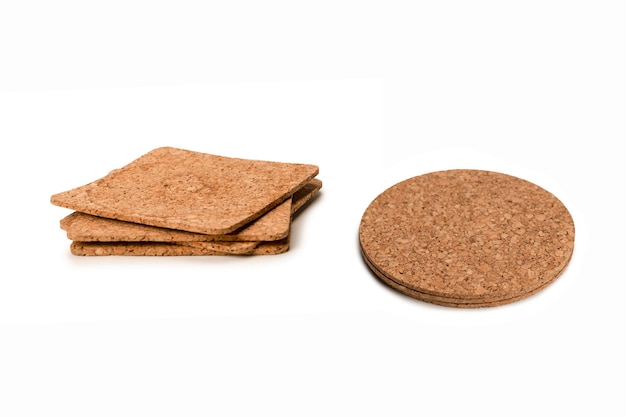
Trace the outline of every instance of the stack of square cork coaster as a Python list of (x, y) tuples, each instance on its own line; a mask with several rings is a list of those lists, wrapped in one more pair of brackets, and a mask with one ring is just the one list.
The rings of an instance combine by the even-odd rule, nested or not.
[(124, 166), (93, 182), (52, 196), (51, 203), (75, 211), (60, 221), (61, 227), (72, 242), (70, 248), (73, 255), (181, 256), (188, 255), (262, 255), (283, 253), (289, 249), (291, 223), (295, 213), (299, 212), (315, 197), (323, 184), (316, 177), (319, 171), (316, 165), (254, 160), (227, 157), (169, 147), (162, 147), (153, 150)]
[(480, 170), (458, 169), (430, 173), (407, 179), (387, 189), (372, 201), (363, 214), (359, 229), (359, 240), (364, 261), (378, 278), (393, 289), (418, 300), (449, 307), (473, 308), (499, 306), (526, 298), (546, 288), (563, 273), (573, 254), (575, 231), (573, 218), (561, 201), (548, 191), (530, 182), (507, 174)]

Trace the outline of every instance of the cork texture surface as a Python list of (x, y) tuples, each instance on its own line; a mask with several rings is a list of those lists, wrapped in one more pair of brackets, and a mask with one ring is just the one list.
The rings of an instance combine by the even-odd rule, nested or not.
[(471, 170), (451, 170), (431, 173), (405, 180), (391, 187), (376, 197), (364, 212), (359, 228), (359, 239), (364, 259), (379, 278), (408, 295), (427, 301), (454, 306), (462, 305), (483, 306), (497, 305), (523, 298), (537, 291), (553, 281), (563, 272), (573, 253), (575, 232), (573, 219), (564, 205), (553, 195), (537, 185), (509, 175), (487, 171)]
[(251, 241), (241, 242), (228, 242), (214, 241), (202, 242), (187, 241), (183, 242), (170, 242), (180, 246), (186, 246), (218, 252), (225, 254), (246, 254), (251, 252), (254, 248), (258, 246), (260, 242)]
[(294, 192), (292, 196), (264, 215), (234, 232), (227, 234), (210, 235), (163, 228), (99, 217), (79, 212), (72, 213), (60, 221), (61, 228), (67, 232), (67, 237), (72, 240), (84, 242), (117, 242), (121, 241), (134, 242), (144, 241), (157, 242), (194, 242), (217, 241), (223, 242), (238, 241), (270, 241), (284, 239), (289, 233), (292, 214), (296, 212), (315, 196), (322, 186), (322, 182), (315, 178)]
[(447, 297), (443, 297), (421, 292), (407, 287), (390, 278), (380, 271), (371, 263), (367, 257), (363, 255), (364, 261), (370, 268), (375, 275), (383, 282), (393, 289), (403, 294), (418, 300), (434, 304), (448, 307), (465, 308), (470, 308), (493, 307), (512, 303), (521, 300), (537, 293), (554, 281), (559, 275), (555, 275), (554, 279), (546, 282), (542, 285), (526, 293), (520, 294), (514, 297), (506, 298), (476, 298), (470, 299)]
[(50, 200), (52, 204), (96, 216), (160, 227), (207, 234), (224, 234), (229, 233), (260, 217), (284, 201), (318, 174), (318, 166), (308, 164), (262, 161), (233, 158), (168, 147), (162, 147), (149, 152), (127, 165), (111, 172), (102, 178), (83, 186), (53, 195)]
[(216, 256), (231, 255), (235, 256), (239, 255), (243, 256), (254, 255), (271, 255), (280, 254), (288, 251), (289, 247), (289, 237), (281, 240), (272, 242), (259, 242), (255, 247), (248, 251), (240, 253), (226, 252), (219, 250), (215, 250), (209, 247), (184, 245), (162, 242), (72, 242), (70, 246), (70, 250), (73, 255), (82, 256)]

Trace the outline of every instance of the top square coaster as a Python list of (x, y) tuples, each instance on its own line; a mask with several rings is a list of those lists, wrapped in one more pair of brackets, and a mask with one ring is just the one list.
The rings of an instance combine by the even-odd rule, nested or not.
[(122, 168), (113, 171), (101, 179), (80, 187), (53, 195), (51, 199), (51, 204), (98, 216), (155, 226), (206, 234), (222, 234), (231, 232), (266, 213), (289, 197), (318, 174), (319, 170), (316, 165), (240, 159), (214, 155), (169, 147), (162, 147), (149, 152)]

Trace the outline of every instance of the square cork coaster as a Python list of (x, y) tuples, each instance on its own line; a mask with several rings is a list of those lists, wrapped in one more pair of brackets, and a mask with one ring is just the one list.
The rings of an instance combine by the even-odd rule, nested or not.
[[(71, 253), (80, 256), (204, 256), (231, 255), (270, 255), (284, 253), (289, 249), (289, 232), (285, 237), (271, 241), (218, 241), (186, 240), (179, 241), (165, 240), (159, 241), (133, 240), (123, 241), (128, 236), (120, 235), (119, 241), (85, 241), (75, 240), (70, 247)], [(290, 217), (303, 209), (316, 195), (321, 188), (322, 184), (320, 180), (314, 179), (295, 193), (289, 201), (292, 201)], [(138, 226), (136, 230), (144, 228), (155, 229), (155, 235), (166, 238), (189, 235), (202, 240), (208, 235), (197, 234), (128, 223), (129, 226)], [(89, 216), (96, 219), (100, 218), (76, 212), (66, 218)], [(134, 235), (129, 238), (133, 239), (140, 235)], [(71, 222), (62, 220), (62, 224)], [(90, 221), (87, 225), (94, 225)], [(263, 221), (261, 217), (257, 222)], [(91, 231), (86, 233), (92, 235)], [(128, 222), (118, 222), (124, 224)]]
[(316, 165), (251, 160), (213, 155), (170, 147), (162, 147), (149, 152), (122, 168), (115, 170), (98, 180), (80, 187), (53, 195), (50, 200), (52, 204), (96, 216), (153, 226), (212, 235), (227, 234), (262, 216), (283, 202), (317, 175), (319, 171)]
[[(314, 178), (295, 192), (291, 197), (258, 219), (229, 234), (210, 235), (163, 228), (99, 217), (79, 212), (74, 212), (60, 221), (61, 228), (66, 231), (69, 239), (82, 242), (138, 242), (142, 241), (157, 242), (173, 242), (180, 244), (187, 242), (215, 242), (214, 249), (220, 250), (218, 243), (237, 242), (247, 242), (272, 241), (283, 239), (288, 236), (292, 214), (298, 211), (312, 199), (322, 187), (322, 181)], [(225, 245), (229, 251), (239, 246)]]

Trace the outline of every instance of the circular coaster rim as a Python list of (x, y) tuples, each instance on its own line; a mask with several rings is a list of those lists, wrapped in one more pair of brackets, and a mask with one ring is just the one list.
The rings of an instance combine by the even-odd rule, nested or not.
[[(359, 241), (362, 253), (368, 265), (377, 275), (382, 274), (386, 280), (390, 280), (409, 291), (416, 292), (419, 298), (428, 298), (437, 297), (439, 302), (449, 303), (458, 301), (463, 304), (472, 303), (500, 303), (511, 298), (511, 302), (528, 296), (551, 283), (561, 275), (570, 262), (574, 252), (575, 226), (571, 213), (559, 198), (544, 188), (530, 181), (508, 174), (493, 171), (470, 169), (450, 169), (452, 170), (436, 171), (408, 178), (393, 185), (382, 192), (372, 200), (363, 214), (359, 228)], [(495, 178), (494, 182), (501, 181), (507, 186), (511, 182), (514, 186), (518, 183), (530, 190), (533, 197), (546, 198), (546, 208), (550, 204), (558, 214), (558, 221), (565, 219), (566, 223), (564, 227), (571, 228), (571, 236), (563, 243), (566, 250), (562, 259), (555, 259), (561, 262), (553, 267), (540, 273), (549, 278), (543, 280), (537, 280), (536, 284), (529, 287), (527, 281), (522, 288), (511, 291), (502, 291), (494, 296), (480, 294), (476, 295), (469, 294), (465, 296), (462, 292), (456, 293), (444, 290), (438, 291), (413, 285), (410, 281), (400, 281), (383, 270), (368, 253), (367, 244), (363, 243), (364, 238), (363, 228), (365, 219), (371, 207), (392, 189), (431, 174), (450, 174), (454, 173), (474, 175), (477, 171), (482, 177), (477, 178), (483, 180), (493, 174)], [(470, 177), (470, 181), (478, 181), (475, 177)], [(451, 176), (447, 176), (443, 179), (450, 180)], [(497, 177), (503, 175), (504, 179)], [(550, 213), (551, 208), (545, 212)], [(526, 206), (521, 208), (526, 211)], [(555, 207), (556, 203), (560, 207)]]
[(365, 262), (368, 266), (379, 278), (382, 274), (385, 280), (391, 281), (397, 285), (405, 288), (410, 291), (433, 299), (457, 302), (460, 304), (465, 304), (489, 302), (498, 302), (506, 299), (518, 297), (530, 292), (536, 291), (536, 288), (544, 288), (562, 275), (569, 265), (569, 261), (564, 264), (558, 273), (555, 274), (551, 279), (544, 282), (540, 282), (537, 286), (532, 288), (526, 292), (505, 294), (501, 297), (453, 297), (420, 290), (401, 283), (386, 274), (376, 266), (372, 262), (361, 249), (361, 254)]
[(451, 298), (441, 297), (426, 293), (414, 290), (399, 283), (388, 277), (369, 263), (368, 259), (363, 255), (364, 260), (376, 277), (381, 280), (384, 284), (408, 297), (421, 301), (441, 306), (460, 308), (474, 308), (495, 307), (512, 303), (526, 298), (538, 293), (547, 287), (559, 278), (565, 270), (567, 266), (553, 280), (546, 282), (530, 291), (526, 293), (516, 295), (512, 297), (499, 299), (473, 300), (469, 300), (458, 298)]

